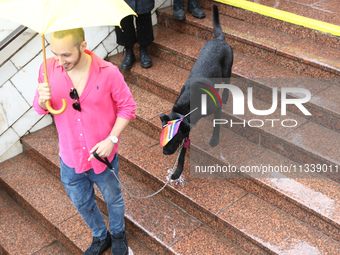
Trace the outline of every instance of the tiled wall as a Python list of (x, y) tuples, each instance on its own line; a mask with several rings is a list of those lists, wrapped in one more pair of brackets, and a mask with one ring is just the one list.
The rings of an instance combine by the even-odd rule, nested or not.
[[(27, 30), (0, 52), (0, 162), (12, 157), (22, 152), (22, 146), (19, 138), (26, 134), (40, 129), (52, 123), (50, 115), (40, 116), (31, 108), (37, 85), (38, 70), (43, 60), (42, 56), (41, 39), (40, 35), (29, 29)], [(122, 51), (122, 47), (117, 45), (115, 33), (113, 27), (93, 27), (91, 28), (85, 28), (85, 38), (88, 43), (87, 48), (102, 58)], [(156, 0), (156, 9), (160, 6), (165, 7), (171, 4), (171, 0)], [(49, 47), (50, 34), (46, 38), (47, 52), (46, 50), (47, 57), (52, 57)], [(153, 17), (153, 24), (157, 22), (156, 14), (154, 12)]]

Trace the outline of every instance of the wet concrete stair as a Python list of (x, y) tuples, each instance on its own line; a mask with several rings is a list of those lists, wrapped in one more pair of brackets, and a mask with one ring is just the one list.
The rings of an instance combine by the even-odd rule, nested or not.
[[(50, 155), (42, 153), (33, 159), (25, 154), (20, 155), (8, 161), (1, 165), (1, 188), (0, 192), (1, 224), (1, 254), (82, 254), (92, 241), (92, 235), (79, 215), (69, 200), (59, 179), (54, 176), (49, 170), (53, 171), (53, 163), (47, 168), (42, 167), (39, 163), (39, 156), (43, 161), (48, 162), (47, 157), (51, 156), (55, 162), (58, 158), (57, 154)], [(137, 240), (128, 234), (128, 239), (131, 248), (139, 254), (154, 254)], [(41, 140), (38, 140), (39, 143), (45, 143)], [(104, 254), (111, 254), (109, 251)]]
[[(339, 93), (338, 80), (334, 79), (315, 80), (320, 77), (320, 72), (324, 73), (321, 77), (337, 77), (338, 64), (332, 59), (328, 59), (332, 67), (325, 72), (323, 64), (314, 59), (307, 61), (303, 55), (308, 55), (308, 51), (300, 48), (298, 54), (291, 53), (288, 57), (299, 63), (317, 67), (320, 71), (313, 73), (301, 72), (298, 68), (293, 71), (281, 64), (281, 60), (267, 62), (258, 56), (257, 52), (249, 49), (248, 44), (253, 41), (264, 51), (273, 47), (265, 43), (269, 40), (260, 36), (256, 39), (252, 33), (246, 40), (241, 40), (237, 48), (231, 41), (235, 51), (235, 61), (233, 71), (233, 77), (242, 79), (235, 80), (240, 87), (244, 87), (250, 84), (259, 90), (256, 94), (258, 104), (267, 110), (270, 99), (268, 92), (273, 87), (284, 86), (279, 79), (290, 78), (294, 83), (289, 86), (303, 87), (311, 91), (313, 98), (308, 104), (308, 109), (314, 116), (306, 117), (294, 109), (287, 115), (298, 120), (299, 124), (296, 128), (287, 131), (281, 128), (231, 128), (233, 132), (260, 146), (252, 153), (239, 151), (233, 152), (227, 151), (228, 163), (242, 155), (246, 155), (241, 164), (259, 165), (263, 162), (272, 162), (277, 164), (298, 166), (305, 163), (315, 163), (339, 165), (339, 112), (338, 98)], [(153, 98), (149, 95), (145, 96), (149, 92), (162, 98), (159, 102), (152, 102), (153, 110), (159, 110), (159, 113), (166, 112), (159, 108), (165, 105), (164, 100), (174, 102), (178, 95), (180, 88), (187, 78), (192, 67), (201, 49), (207, 38), (211, 38), (211, 24), (209, 20), (196, 20), (188, 14), (185, 22), (174, 22), (171, 17), (171, 7), (159, 11), (159, 23), (163, 25), (155, 28), (156, 39), (151, 49), (155, 57), (153, 70), (143, 70), (137, 63), (133, 69), (125, 74), (128, 81), (148, 91), (135, 93), (139, 95), (143, 94), (143, 98)], [(339, 195), (338, 175), (334, 174), (324, 176), (310, 174), (309, 178), (283, 178), (279, 181), (256, 176), (250, 180), (231, 179), (230, 181), (298, 219), (339, 241), (339, 215), (337, 207), (332, 205)], [(279, 50), (290, 42), (277, 43), (284, 37), (291, 37), (290, 43), (299, 40), (304, 40), (303, 43), (315, 43), (280, 32), (266, 29), (262, 27), (255, 28), (234, 19), (233, 29), (237, 27), (248, 28), (248, 33), (261, 30), (263, 35), (276, 33), (270, 38), (277, 40), (276, 48), (271, 53), (280, 55)], [(146, 133), (158, 139), (160, 130), (160, 125), (157, 115), (148, 115), (152, 110), (148, 109), (141, 115), (148, 116), (138, 124)], [(230, 104), (224, 108), (225, 116), (239, 119), (231, 114)], [(118, 66), (123, 56), (115, 56), (109, 59)], [(229, 145), (230, 140), (234, 141), (233, 146), (240, 142), (240, 138), (236, 136), (225, 140)], [(329, 200), (323, 194), (336, 195)], [(147, 103), (142, 99), (141, 104), (145, 110)], [(222, 24), (226, 20), (231, 18), (222, 16), (221, 20)], [(327, 46), (323, 49), (339, 54)], [(324, 205), (325, 200), (330, 202), (330, 207)], [(265, 76), (278, 79), (264, 79)], [(246, 118), (254, 117), (247, 113)], [(251, 147), (244, 144), (243, 149)], [(276, 45), (270, 40), (269, 44)], [(156, 131), (157, 121), (159, 130)], [(239, 22), (244, 24), (234, 25)], [(149, 124), (145, 124), (148, 118)], [(280, 119), (279, 115), (274, 117)]]
[[(208, 144), (212, 131), (211, 119), (201, 120), (191, 133), (192, 143), (183, 174), (184, 184), (169, 184), (161, 193), (150, 199), (133, 199), (123, 190), (126, 206), (126, 220), (129, 242), (134, 254), (288, 254), (340, 254), (340, 234), (339, 190), (338, 176), (309, 173), (310, 177), (285, 174), (284, 178), (249, 174), (241, 178), (224, 178), (220, 176), (195, 175), (191, 169), (202, 158), (235, 166), (258, 165), (264, 163), (299, 166), (306, 163), (339, 164), (339, 121), (340, 111), (338, 99), (339, 85), (334, 78), (339, 76), (338, 62), (333, 62), (338, 53), (332, 49), (328, 59), (318, 60), (319, 54), (314, 51), (312, 56), (299, 46), (324, 42), (317, 47), (326, 49), (333, 48), (325, 42), (336, 42), (333, 36), (314, 36), (314, 41), (305, 42), (304, 32), (294, 28), (270, 24), (269, 30), (262, 26), (266, 19), (235, 8), (219, 5), (221, 10), (221, 21), (229, 43), (233, 46), (235, 57), (233, 71), (234, 83), (244, 90), (250, 83), (255, 89), (255, 105), (266, 110), (271, 101), (271, 87), (283, 87), (278, 78), (291, 78), (291, 87), (304, 87), (311, 91), (313, 98), (307, 105), (313, 117), (304, 117), (298, 109), (290, 108), (287, 117), (298, 120), (298, 126), (291, 129), (262, 127), (258, 128), (222, 127), (220, 145), (212, 149)], [(158, 114), (169, 112), (203, 45), (211, 36), (211, 1), (202, 1), (200, 5), (206, 8), (207, 18), (203, 20), (194, 20), (188, 12), (186, 22), (173, 22), (171, 8), (166, 8), (158, 12), (159, 24), (155, 28), (155, 41), (151, 49), (154, 66), (149, 69), (142, 69), (137, 61), (132, 70), (123, 73), (137, 103), (137, 116), (122, 135), (119, 153), (122, 183), (134, 194), (142, 196), (148, 195), (161, 188), (167, 180), (167, 172), (175, 161), (177, 155), (165, 156), (159, 144), (161, 125)], [(71, 204), (59, 180), (58, 141), (56, 130), (53, 125), (22, 138), (25, 153), (0, 164), (1, 233), (0, 254), (81, 254), (91, 241), (91, 234)], [(231, 113), (232, 97), (223, 109), (223, 117), (237, 121), (242, 120)], [(107, 213), (102, 197), (97, 191), (97, 201), (103, 213)], [(119, 54), (108, 60), (119, 66), (123, 56)], [(33, 243), (31, 250), (24, 250), (25, 242)], [(256, 118), (247, 111), (244, 119)], [(284, 29), (294, 31), (294, 35), (285, 33)], [(34, 229), (28, 235), (23, 229)], [(278, 113), (270, 118), (281, 119)], [(249, 23), (241, 19), (251, 19), (253, 23)], [(322, 81), (310, 80), (322, 77)], [(277, 26), (280, 31), (274, 31)]]
[(0, 254), (71, 254), (62, 244), (41, 225), (26, 211), (15, 202), (7, 193), (0, 189), (1, 226), (1, 241)]
[[(256, 93), (268, 102), (272, 97), (268, 94), (274, 86), (280, 88), (284, 86), (297, 87), (304, 87), (312, 93), (313, 98), (308, 104), (309, 109), (313, 116), (313, 120), (336, 131), (340, 131), (340, 125), (339, 121), (340, 113), (337, 97), (339, 90), (340, 66), (338, 60), (340, 56), (339, 50), (326, 45), (317, 43), (259, 25), (253, 24), (224, 15), (220, 15), (220, 21), (228, 43), (232, 46), (235, 52), (235, 58), (233, 70), (233, 76), (239, 78), (246, 78), (249, 83), (260, 90)], [(159, 12), (159, 23), (171, 29), (171, 33), (163, 28), (158, 30), (161, 39), (159, 49), (165, 48), (162, 55), (169, 53), (166, 60), (176, 64), (181, 61), (182, 67), (190, 70), (196, 57), (206, 40), (212, 38), (211, 11), (206, 10), (207, 18), (199, 21), (188, 14), (185, 22), (177, 22), (172, 20), (171, 16), (172, 12), (171, 8), (166, 8)], [(194, 37), (187, 36), (178, 42), (177, 31)], [(171, 46), (164, 48), (165, 41), (171, 41)], [(337, 42), (333, 47), (340, 45), (339, 38), (335, 37)], [(180, 54), (170, 55), (175, 51), (179, 51)], [(188, 45), (195, 45), (195, 47), (188, 47)], [(191, 57), (182, 59), (187, 55)]]
[[(1, 166), (1, 187), (8, 194), (33, 217), (36, 224), (50, 233), (50, 237), (56, 244), (58, 239), (63, 249), (67, 249), (72, 254), (81, 254), (91, 242), (91, 234), (69, 201), (60, 181), (57, 148), (58, 139), (55, 127), (50, 126), (23, 138), (25, 153), (5, 162)], [(133, 233), (133, 237), (129, 235), (129, 242), (134, 254), (180, 254), (184, 250), (196, 249), (199, 247), (191, 247), (192, 238), (197, 238), (200, 242), (205, 241), (200, 249), (213, 249), (220, 242), (219, 249), (230, 254), (247, 254), (224, 237), (179, 207), (164, 196), (159, 194), (146, 200), (136, 200), (132, 198), (123, 190), (126, 206), (126, 228), (129, 233)], [(146, 173), (137, 173), (146, 170), (138, 167), (129, 160), (131, 158), (154, 147), (157, 141), (129, 126), (121, 140), (121, 148), (120, 153), (122, 170), (120, 176), (123, 184), (134, 194), (144, 196), (154, 192), (149, 184), (154, 182), (139, 178)], [(20, 248), (24, 251), (19, 254), (30, 254), (19, 243), (9, 239), (1, 243), (3, 250), (9, 254), (17, 254), (15, 248)], [(102, 198), (97, 190), (99, 206), (105, 215), (107, 212)], [(20, 231), (16, 232), (8, 228), (16, 237), (21, 238)], [(187, 248), (181, 244), (186, 242)], [(13, 218), (9, 226), (13, 223)], [(29, 243), (29, 238), (25, 241)]]
[[(259, 14), (255, 12), (249, 11), (232, 6), (219, 3), (224, 1), (215, 1), (204, 0), (200, 1), (200, 5), (206, 9), (211, 9), (214, 2), (218, 5), (220, 12), (228, 16), (239, 20), (269, 28), (278, 31), (295, 36), (301, 39), (307, 39), (320, 45), (324, 45), (335, 49), (339, 49), (339, 37), (316, 30), (280, 20)], [(249, 0), (249, 2), (259, 3), (259, 4), (308, 18), (340, 26), (340, 21), (337, 9), (339, 8), (334, 1), (322, 1), (322, 2), (313, 0), (309, 1), (302, 1), (286, 0), (282, 1), (272, 0), (261, 1), (255, 0)]]

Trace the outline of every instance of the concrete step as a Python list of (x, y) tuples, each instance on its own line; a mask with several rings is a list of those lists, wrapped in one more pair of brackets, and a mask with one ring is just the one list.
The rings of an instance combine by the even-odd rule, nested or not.
[[(300, 173), (240, 173), (241, 167), (286, 166), (295, 169), (305, 169), (315, 164), (339, 166), (338, 143), (340, 126), (339, 83), (339, 38), (279, 21), (233, 7), (219, 4), (222, 24), (227, 40), (234, 48), (235, 58), (233, 72), (234, 81), (245, 93), (246, 87), (253, 86), (255, 93), (254, 105), (262, 109), (269, 109), (271, 101), (271, 88), (276, 87), (304, 87), (314, 95), (306, 107), (314, 115), (306, 118), (297, 109), (289, 108), (289, 118), (297, 119), (298, 125), (292, 129), (264, 127), (223, 126), (219, 146), (211, 148), (208, 144), (212, 131), (211, 118), (201, 120), (191, 133), (192, 144), (188, 152), (182, 181), (171, 183), (159, 194), (149, 199), (138, 200), (131, 197), (123, 190), (126, 207), (125, 217), (130, 247), (135, 254), (340, 254), (339, 183), (331, 181), (339, 176), (316, 173), (311, 170)], [(158, 11), (159, 25), (155, 27), (155, 42), (150, 48), (154, 65), (151, 69), (143, 69), (137, 61), (131, 71), (123, 72), (137, 103), (137, 119), (133, 120), (122, 136), (119, 153), (122, 183), (134, 194), (145, 196), (161, 188), (167, 181), (167, 173), (176, 159), (176, 155), (164, 156), (158, 142), (161, 129), (159, 114), (170, 111), (204, 43), (212, 37), (211, 10), (213, 2), (202, 0), (201, 5), (206, 9), (207, 19), (196, 20), (187, 12), (187, 19), (182, 22), (173, 21), (171, 7)], [(4, 214), (8, 220), (1, 222), (0, 253), (9, 254), (69, 254), (81, 254), (91, 242), (91, 234), (67, 197), (59, 180), (58, 139), (54, 125), (22, 138), (25, 153), (0, 164), (0, 200), (1, 220)], [(235, 166), (238, 171), (236, 175), (197, 173), (198, 167), (205, 162), (213, 162), (228, 166)], [(18, 237), (21, 231), (26, 228), (34, 231), (27, 236), (35, 236), (34, 240), (22, 238), (19, 245), (14, 246), (9, 237)], [(223, 108), (223, 118), (239, 122), (243, 120), (232, 114), (232, 98)], [(107, 214), (104, 201), (97, 189), (97, 201), (103, 213)], [(110, 58), (111, 62), (119, 66), (122, 59), (122, 54)], [(243, 119), (266, 119), (256, 117), (247, 111)], [(33, 250), (25, 250), (27, 241), (32, 243)], [(18, 215), (20, 225), (15, 225), (13, 217)], [(275, 113), (270, 118), (280, 119), (279, 114)], [(280, 1), (280, 8), (287, 1)], [(273, 1), (261, 1), (270, 5)], [(12, 227), (19, 229), (11, 232)]]
[[(0, 184), (1, 190), (0, 194), (1, 204), (1, 240), (0, 245), (7, 254), (82, 254), (92, 241), (92, 233), (87, 227), (85, 223), (75, 209), (68, 197), (60, 180), (54, 176), (47, 170), (38, 164), (40, 158), (45, 162), (49, 161), (45, 156), (51, 156), (56, 163), (58, 159), (58, 154), (54, 154), (46, 155), (43, 151), (33, 159), (26, 154), (21, 154), (2, 163), (0, 169)], [(131, 250), (137, 252), (134, 254), (155, 254), (143, 245), (128, 233), (128, 240)], [(43, 138), (39, 144), (42, 145), (46, 144)], [(50, 162), (50, 166), (56, 167), (55, 163)], [(109, 250), (103, 254), (111, 254)], [(47, 134), (41, 131), (42, 136)], [(41, 150), (46, 150), (43, 145)], [(48, 143), (53, 144), (52, 139)], [(31, 148), (32, 156), (34, 150)]]
[[(232, 73), (235, 78), (234, 82), (238, 86), (245, 92), (249, 86), (254, 87), (254, 96), (270, 103), (272, 102), (272, 89), (277, 87), (280, 93), (282, 87), (295, 87), (304, 88), (311, 92), (312, 97), (310, 101), (305, 104), (307, 109), (312, 115), (309, 119), (328, 128), (336, 131), (340, 131), (340, 107), (338, 99), (340, 92), (340, 88), (329, 81), (325, 81), (318, 79), (309, 78), (303, 75), (298, 74), (279, 66), (234, 50), (234, 61)], [(201, 49), (206, 42), (205, 39), (199, 38), (167, 28), (160, 26), (154, 26), (155, 40), (153, 45), (150, 50), (153, 55), (158, 57), (177, 66), (190, 71), (196, 61)], [(297, 114), (304, 116), (301, 111), (292, 107), (288, 109)], [(299, 94), (289, 94), (293, 97), (298, 98)]]
[[(280, 154), (292, 160), (301, 164), (325, 164), (332, 167), (332, 172), (328, 171), (322, 174), (335, 180), (339, 180), (339, 171), (334, 172), (340, 162), (338, 151), (338, 142), (340, 139), (339, 133), (317, 124), (306, 118), (287, 112), (287, 116), (280, 116), (279, 110), (265, 118), (270, 119), (276, 119), (282, 121), (286, 119), (294, 119), (298, 124), (294, 127), (290, 128), (274, 125), (263, 125), (263, 127), (256, 127), (242, 124), (234, 125), (231, 130), (245, 137), (249, 140), (264, 147)], [(137, 62), (130, 71), (123, 73), (127, 81), (167, 101), (174, 102), (178, 96), (181, 88), (189, 74), (188, 70), (178, 67), (158, 58), (153, 57), (154, 66), (150, 69), (143, 69)], [(228, 102), (223, 108), (224, 116), (229, 120), (232, 118), (240, 121), (239, 117), (229, 114), (233, 111), (229, 110), (233, 102)], [(112, 63), (119, 66), (124, 55), (119, 54), (108, 58)], [(263, 123), (266, 122), (263, 116), (253, 116), (246, 112), (244, 118), (247, 121), (251, 119), (262, 119)], [(148, 111), (152, 108), (166, 107), (163, 112), (165, 112), (169, 104), (164, 105), (160, 102), (151, 104)], [(256, 104), (265, 107), (260, 109), (269, 109), (268, 104), (262, 100), (255, 100)], [(135, 98), (139, 105), (145, 105), (147, 96), (139, 101), (138, 94)], [(161, 123), (157, 116), (152, 116), (156, 118), (151, 123), (158, 122), (159, 128)], [(313, 139), (308, 138), (313, 134)], [(168, 111), (172, 110), (169, 107)]]
[(76, 210), (68, 199), (61, 183), (35, 161), (25, 154), (22, 154), (4, 162), (1, 166), (1, 186), (13, 199), (37, 221), (42, 225), (72, 253), (79, 254), (81, 250), (78, 246), (69, 241), (70, 233), (77, 233), (77, 239), (83, 242), (82, 234), (85, 236), (86, 231), (82, 232), (84, 228), (79, 230), (79, 226), (70, 226), (71, 221), (79, 220)]
[[(321, 43), (319, 44), (297, 37), (260, 26), (259, 26), (223, 15), (221, 15), (221, 24), (227, 40), (235, 50), (283, 67), (312, 78), (339, 78), (339, 67), (337, 59), (339, 51)], [(180, 22), (172, 20), (172, 11), (170, 6), (159, 11), (159, 24), (193, 36), (205, 39), (212, 39), (212, 31), (211, 12), (207, 11), (207, 18), (200, 20), (196, 19), (189, 15), (185, 21)], [(328, 68), (332, 74), (319, 75)], [(334, 84), (339, 85), (339, 79), (335, 80), (331, 79)], [(336, 45), (340, 45), (339, 41)]]
[[(338, 240), (338, 232), (340, 228), (340, 222), (337, 213), (328, 213), (322, 209), (313, 199), (315, 194), (327, 194), (328, 201), (338, 201), (340, 187), (339, 184), (321, 175), (309, 172), (299, 173), (303, 166), (296, 161), (290, 160), (270, 150), (266, 146), (256, 139), (265, 139), (257, 137), (253, 142), (250, 137), (243, 138), (236, 134), (225, 129), (221, 130), (221, 145), (216, 148), (210, 148), (208, 144), (212, 131), (212, 125), (205, 121), (200, 127), (200, 122), (197, 127), (193, 128), (191, 134), (192, 146), (198, 146), (198, 149), (210, 154), (214, 155), (216, 163), (222, 150), (225, 161), (240, 168), (241, 165), (247, 166), (259, 166), (262, 164), (270, 164), (273, 166), (292, 166), (296, 167), (297, 172), (289, 174), (281, 174), (282, 182), (276, 180), (274, 176), (263, 174), (257, 175), (252, 175), (251, 181), (239, 180), (240, 179), (230, 180), (239, 186), (291, 214), (303, 221), (313, 226), (328, 225), (319, 229), (334, 229), (331, 231), (326, 231), (327, 234)], [(161, 129), (161, 123), (158, 116), (163, 112), (168, 112), (172, 109), (170, 103), (134, 85), (129, 85), (138, 107), (137, 108), (137, 121), (133, 121), (132, 126), (142, 131), (157, 140), (159, 140)], [(306, 211), (314, 211), (313, 216), (306, 217)], [(322, 224), (313, 217), (316, 215), (322, 220)], [(207, 132), (203, 132), (205, 136), (201, 137), (202, 130), (210, 130)], [(308, 198), (304, 194), (309, 193), (314, 195)], [(230, 151), (230, 148), (241, 148), (238, 150)], [(293, 187), (299, 187), (299, 192), (295, 191)], [(294, 213), (297, 207), (300, 213)], [(305, 162), (310, 162), (305, 156)], [(243, 148), (249, 148), (245, 152)], [(278, 133), (278, 128), (274, 130)], [(199, 152), (195, 155), (201, 155)], [(284, 196), (284, 200), (280, 199)]]
[[(338, 241), (340, 228), (337, 209), (322, 209), (319, 202), (314, 201), (316, 195), (323, 199), (325, 198), (333, 203), (337, 203), (339, 192), (339, 184), (328, 179), (319, 174), (307, 173), (296, 173), (286, 174), (282, 173), (283, 181), (278, 181), (275, 177), (267, 174), (257, 175), (252, 175), (250, 179), (235, 179), (229, 180), (232, 182), (299, 219), (330, 236)], [(289, 160), (266, 148), (258, 142), (254, 143), (247, 139), (225, 129), (222, 129), (220, 146), (216, 148), (210, 148), (208, 144), (212, 131), (212, 125), (204, 121), (205, 127), (198, 126), (193, 129), (191, 134), (191, 138), (193, 142), (192, 146), (196, 146), (200, 150), (215, 157), (215, 162), (218, 162), (221, 151), (223, 151), (224, 164), (228, 163), (239, 168), (241, 166), (259, 166), (263, 164), (275, 166), (293, 166), (298, 170), (303, 167), (296, 161)], [(169, 112), (173, 104), (157, 96), (134, 85), (129, 85), (137, 104), (137, 109), (136, 111), (137, 119), (130, 122), (132, 126), (148, 135), (148, 137), (158, 140), (160, 136), (161, 128), (161, 124), (158, 115), (163, 112)], [(142, 150), (149, 142), (146, 137), (143, 146), (131, 146), (132, 141), (141, 141), (138, 137), (133, 137), (128, 144), (120, 147), (120, 153), (128, 160), (130, 156), (135, 154)], [(50, 129), (45, 131), (46, 135), (42, 134), (32, 134), (24, 140), (31, 140), (25, 147), (42, 147), (42, 142), (34, 137), (46, 140), (47, 136), (57, 137), (57, 134)], [(205, 137), (194, 138), (200, 134), (202, 129), (208, 131)], [(49, 142), (49, 148), (54, 148), (53, 151), (57, 151), (57, 144)], [(124, 154), (126, 150), (134, 150), (127, 155)], [(52, 169), (47, 163), (45, 168)], [(127, 131), (131, 136), (134, 132)], [(306, 193), (314, 195), (309, 196), (305, 196)], [(231, 152), (229, 148), (234, 148)], [(195, 155), (201, 155), (199, 152)], [(122, 144), (125, 143), (123, 138)], [(28, 149), (25, 153), (29, 153)], [(39, 154), (38, 150), (35, 154)]]
[[(303, 75), (314, 78), (340, 78), (339, 50), (304, 39), (262, 26), (250, 23), (221, 14), (220, 17), (220, 22), (227, 41), (235, 50), (283, 67)], [(159, 24), (176, 30), (185, 33), (205, 39), (211, 39), (213, 30), (211, 17), (213, 12), (206, 10), (207, 19), (196, 19), (189, 13), (184, 21), (174, 21), (172, 17), (172, 7), (167, 7), (158, 11), (158, 22)]]
[[(234, 18), (254, 24), (262, 26), (289, 34), (300, 38), (307, 39), (326, 46), (339, 49), (340, 45), (340, 40), (338, 36), (323, 32), (303, 26), (280, 20), (254, 12), (223, 3), (225, 1), (215, 1), (199, 0), (200, 4), (203, 8), (211, 10), (213, 3), (217, 4), (221, 13)], [(254, 2), (266, 6), (276, 9), (311, 19), (332, 24), (339, 26), (340, 22), (338, 12), (338, 3), (335, 1), (319, 1), (315, 0), (307, 1), (302, 1), (286, 0), (282, 1), (272, 0), (250, 0), (247, 2)]]
[(1, 235), (0, 248), (0, 254), (7, 254), (11, 255), (18, 254), (26, 255), (31, 254), (60, 254), (71, 255), (71, 253), (54, 237), (40, 224), (35, 220), (12, 199), (8, 196), (9, 195), (0, 188), (0, 209), (1, 213), (0, 230)]
[[(284, 212), (304, 222), (339, 241), (339, 213), (336, 205), (339, 195), (339, 184), (320, 176), (313, 176), (301, 178), (282, 174), (280, 180), (270, 175), (257, 176), (253, 175), (246, 178), (224, 179), (218, 173), (214, 176), (201, 175), (194, 172), (191, 166), (187, 164), (184, 175), (185, 179), (184, 185), (171, 186), (165, 189), (164, 194), (169, 199), (206, 224), (218, 231), (221, 227), (216, 225), (216, 215), (226, 207), (245, 195), (252, 193), (257, 195), (256, 199), (260, 198)], [(158, 190), (166, 181), (166, 170), (172, 167), (175, 161), (176, 155), (170, 157), (162, 155), (162, 149), (158, 144), (158, 139), (154, 141), (150, 138), (131, 128), (125, 131), (127, 135), (122, 141), (120, 146), (124, 149), (120, 154), (121, 159), (126, 163), (131, 174)], [(225, 131), (221, 136), (220, 147), (214, 148), (217, 152), (213, 153), (207, 144), (210, 138), (211, 130), (202, 135), (202, 129), (191, 136), (192, 143), (190, 151), (190, 158), (197, 161), (197, 157), (201, 157), (203, 153), (215, 155), (224, 149), (223, 143), (234, 149), (222, 152), (226, 163), (236, 166), (247, 165), (260, 165), (259, 162), (272, 162), (273, 165), (278, 164), (287, 165), (295, 163), (270, 151), (264, 150), (232, 132)], [(130, 148), (136, 141), (156, 145), (145, 150), (133, 149), (133, 152), (126, 152), (124, 148)], [(253, 250), (245, 249), (246, 244), (236, 243), (241, 247), (252, 254)], [(320, 205), (329, 200), (331, 207), (326, 208)], [(193, 147), (201, 152), (194, 155)], [(216, 197), (217, 194), (225, 194), (220, 197)], [(249, 235), (240, 235), (247, 239)], [(276, 233), (273, 229), (267, 232)], [(220, 162), (216, 157), (214, 162)], [(314, 199), (317, 194), (320, 199)], [(192, 160), (190, 164), (196, 165)], [(219, 218), (218, 225), (222, 222)], [(256, 236), (252, 232), (250, 236)], [(239, 235), (232, 232), (232, 235)]]
[[(92, 240), (90, 232), (71, 204), (58, 178), (57, 172), (59, 168), (58, 156), (53, 149), (57, 146), (58, 140), (54, 126), (50, 126), (23, 138), (26, 154), (20, 155), (3, 163), (1, 167), (0, 176), (2, 185), (5, 189), (19, 204), (26, 205), (26, 210), (34, 214), (38, 221), (45, 225), (49, 232), (53, 231), (59, 240), (74, 254), (79, 254), (84, 251)], [(157, 195), (147, 200), (133, 200), (123, 189), (123, 194), (126, 205), (126, 213), (125, 218), (127, 231), (139, 240), (131, 242), (131, 248), (134, 254), (179, 254), (184, 247), (178, 243), (183, 239), (188, 241), (189, 236), (195, 236), (199, 243), (203, 240), (218, 240), (222, 242), (222, 246), (218, 246), (214, 243), (206, 244), (204, 249), (213, 250), (217, 248), (225, 250), (230, 254), (247, 254), (238, 247), (219, 234), (184, 211), (161, 195)], [(141, 190), (149, 194), (154, 191), (142, 182), (134, 179), (130, 175), (125, 173), (124, 163), (121, 170), (120, 177), (125, 186), (134, 194), (141, 194)], [(96, 191), (98, 204), (103, 213), (107, 215), (106, 207), (98, 188)], [(34, 180), (34, 185), (29, 188), (40, 196), (31, 194), (23, 188), (24, 184)], [(144, 144), (139, 143), (135, 149), (145, 150), (151, 145), (145, 142)], [(130, 146), (125, 147), (125, 153), (134, 153), (128, 150), (135, 148)], [(48, 143), (52, 146), (45, 146), (45, 139), (48, 135)], [(58, 195), (52, 188), (58, 186)], [(49, 166), (45, 170), (41, 165)], [(191, 249), (188, 242), (186, 249)], [(43, 201), (47, 201), (48, 204), (41, 202), (43, 196)], [(28, 177), (26, 172), (31, 172)], [(21, 164), (28, 166), (23, 168)], [(39, 166), (36, 162), (42, 163)], [(145, 245), (138, 244), (140, 242)]]
[[(163, 254), (170, 251), (179, 254), (242, 254), (238, 247), (251, 254), (279, 254), (289, 251), (295, 254), (305, 254), (310, 251), (318, 251), (322, 253), (337, 254), (340, 250), (340, 243), (327, 236), (320, 231), (327, 229), (333, 224), (327, 224), (314, 214), (316, 209), (323, 207), (312, 200), (313, 196), (306, 197), (305, 192), (312, 190), (313, 186), (301, 180), (295, 180), (287, 178), (288, 186), (291, 185), (290, 193), (284, 194), (284, 185), (277, 184), (275, 190), (270, 178), (259, 178), (259, 180), (239, 179), (228, 179), (224, 178), (192, 175), (188, 173), (189, 163), (188, 158), (184, 175), (184, 183), (168, 185), (161, 193), (151, 199), (137, 200), (130, 197), (125, 192), (127, 228), (130, 233), (138, 236), (138, 239), (157, 254)], [(159, 142), (133, 127), (128, 127), (122, 135), (119, 151), (122, 183), (135, 195), (143, 196), (148, 195), (162, 187), (167, 180), (167, 172), (175, 161), (176, 155), (170, 156), (163, 155)], [(240, 165), (245, 162), (260, 160), (267, 152), (232, 132), (226, 130), (221, 138), (221, 143), (228, 140), (234, 150), (228, 156), (229, 163), (233, 165)], [(36, 150), (37, 160), (45, 154), (40, 145), (43, 141), (44, 132), (50, 134), (54, 127), (50, 126), (24, 138), (25, 147), (29, 145), (32, 154)], [(313, 179), (315, 194), (319, 192), (326, 196), (327, 192), (318, 186), (319, 178)], [(324, 226), (319, 231), (297, 219), (297, 217), (309, 219), (317, 227)], [(336, 203), (336, 190), (328, 191), (329, 201)], [(282, 157), (274, 154), (273, 162), (281, 162)], [(338, 215), (337, 211), (332, 208), (327, 212), (333, 216)], [(99, 195), (98, 201), (105, 214), (103, 202)], [(296, 214), (296, 219), (285, 211), (289, 210)], [(270, 200), (279, 205), (277, 207), (265, 201)], [(228, 253), (218, 253), (222, 249), (229, 249)], [(144, 236), (139, 232), (153, 233), (149, 236)], [(135, 222), (135, 227), (130, 227), (130, 219)], [(323, 184), (329, 186), (329, 180), (325, 179)], [(295, 188), (299, 188), (301, 192), (292, 192)], [(57, 136), (51, 138), (57, 144)], [(156, 240), (164, 246), (155, 245)], [(191, 147), (190, 158), (194, 154)], [(205, 249), (203, 253), (199, 253), (199, 249)], [(248, 191), (255, 191), (255, 196)], [(222, 245), (215, 245), (222, 240)], [(173, 201), (168, 205), (167, 200)], [(135, 178), (128, 178), (131, 174)], [(339, 231), (333, 227), (332, 231)]]

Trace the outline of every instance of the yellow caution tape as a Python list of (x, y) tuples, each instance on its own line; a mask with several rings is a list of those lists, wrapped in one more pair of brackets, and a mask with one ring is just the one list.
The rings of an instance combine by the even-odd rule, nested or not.
[(331, 34), (336, 36), (340, 36), (340, 26), (325, 22), (305, 17), (288, 12), (280, 10), (274, 8), (251, 2), (243, 0), (214, 0), (218, 2), (236, 7), (250, 11), (266, 16), (270, 17), (287, 22), (301, 26), (317, 30), (322, 32)]

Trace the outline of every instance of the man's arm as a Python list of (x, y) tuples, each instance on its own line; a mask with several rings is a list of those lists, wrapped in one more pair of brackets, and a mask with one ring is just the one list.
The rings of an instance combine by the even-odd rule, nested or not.
[[(114, 136), (119, 137), (120, 135), (127, 126), (130, 120), (131, 119), (135, 118), (135, 114), (136, 104), (133, 98), (129, 88), (125, 82), (123, 75), (119, 71), (118, 67), (114, 67), (113, 72), (110, 73), (113, 77), (112, 81), (114, 85), (112, 87), (112, 99), (115, 103), (118, 109), (117, 118), (115, 124), (111, 130), (110, 135)], [(92, 148), (90, 152), (91, 154), (88, 160), (92, 160), (94, 157), (92, 153), (96, 150), (98, 155), (102, 158), (108, 157), (111, 153), (115, 144), (108, 138), (100, 142)]]
[[(89, 158), (88, 157), (88, 161), (92, 160), (94, 157), (92, 153), (96, 151), (99, 157), (103, 158), (108, 157), (111, 153), (113, 149), (115, 144), (107, 137), (106, 139), (100, 142), (93, 147), (90, 152), (91, 154)], [(111, 136), (114, 136), (119, 137), (123, 130), (128, 126), (130, 119), (126, 119), (119, 117), (117, 117), (115, 124), (110, 133)]]

